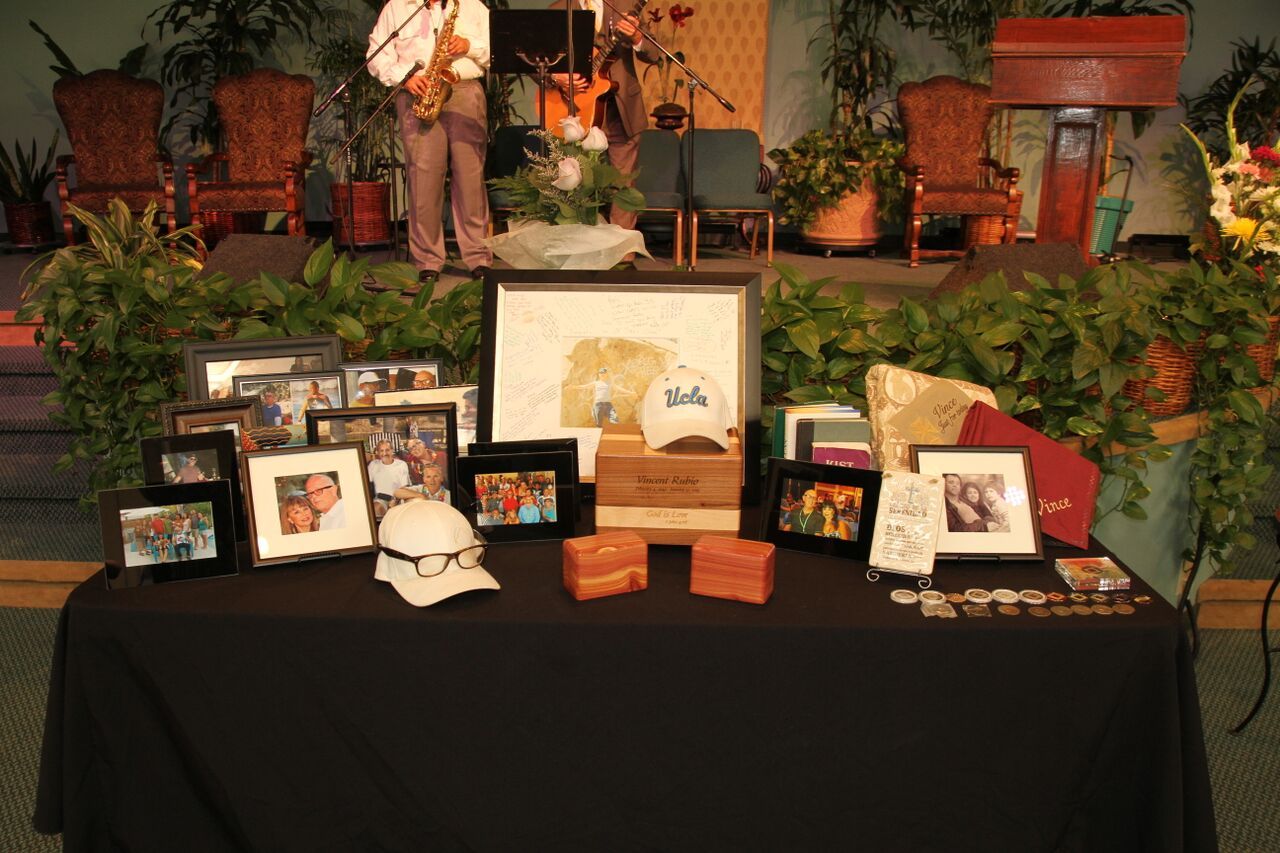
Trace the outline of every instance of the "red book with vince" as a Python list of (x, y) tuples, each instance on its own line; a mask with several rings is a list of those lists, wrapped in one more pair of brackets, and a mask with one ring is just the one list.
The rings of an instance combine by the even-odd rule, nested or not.
[(975, 402), (965, 418), (957, 444), (967, 446), (1027, 446), (1030, 451), (1031, 464), (1039, 506), (1039, 514), (1042, 532), (1077, 548), (1087, 548), (1100, 484), (1100, 470), (1095, 464), (1035, 430), (981, 402)]

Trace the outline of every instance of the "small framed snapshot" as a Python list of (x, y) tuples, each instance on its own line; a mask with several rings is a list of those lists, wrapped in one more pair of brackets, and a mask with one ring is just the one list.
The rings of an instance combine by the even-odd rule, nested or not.
[(362, 443), (368, 458), (368, 477), (376, 516), (379, 520), (386, 511), (403, 500), (421, 496), (453, 504), (454, 479), (458, 445), (455, 406), (451, 403), (388, 407), (354, 408), (311, 413), (308, 424), (308, 443), (314, 445), (353, 441)]
[(465, 455), (469, 444), (475, 440), (477, 427), (479, 389), (477, 385), (457, 385), (455, 386), (442, 386), (431, 389), (414, 389), (402, 391), (388, 391), (377, 394), (375, 402), (377, 406), (400, 406), (433, 403), (445, 403), (452, 402), (457, 406), (458, 454)]
[(267, 375), (286, 373), (304, 373), (336, 369), (341, 359), (341, 343), (337, 335), (321, 335), (258, 339), (238, 339), (218, 341), (189, 341), (184, 346), (184, 358), (187, 382), (187, 392), (189, 400), (213, 400), (234, 396), (233, 381), (234, 376)]
[(143, 438), (140, 443), (144, 482), (148, 485), (189, 484), (221, 479), (229, 481), (231, 488), (234, 528), (229, 530), (238, 541), (245, 541), (247, 531), (238, 461), (239, 439), (230, 431), (209, 432)]
[(160, 404), (160, 415), (165, 435), (195, 434), (222, 431), (231, 432), (236, 438), (235, 445), (239, 451), (241, 437), (245, 431), (261, 426), (261, 404), (257, 398), (239, 397), (228, 397), (217, 400), (202, 400)]
[(566, 451), (488, 455), (469, 455), (458, 459), (458, 507), (473, 525), (491, 543), (499, 542), (570, 538), (575, 535), (575, 517), (571, 508), (576, 504), (576, 483), (572, 471), (571, 455)]
[(1028, 447), (995, 447), (911, 445), (912, 471), (942, 476), (944, 481), (944, 518), (941, 522), (937, 546), (937, 559), (985, 558), (992, 560), (1041, 561), (1044, 556), (1035, 489)]
[(243, 454), (246, 504), (250, 523), (250, 543), (254, 565), (269, 565), (321, 557), (373, 552), (376, 548), (375, 523), (367, 483), (366, 464), (361, 444), (351, 443), (283, 448), (271, 451), (247, 451)]
[(881, 487), (881, 472), (770, 457), (768, 461), (765, 498), (766, 504), (762, 519), (761, 539), (780, 547), (865, 561), (869, 555)]
[[(554, 438), (550, 439), (532, 439), (519, 441), (473, 442), (468, 446), (468, 455), (488, 456), (506, 454), (515, 454), (549, 452), (567, 452), (571, 454), (572, 466), (572, 481), (576, 486), (579, 482), (578, 442), (576, 438)], [(581, 520), (581, 489), (575, 492), (576, 499), (573, 504), (574, 519)]]
[(237, 574), (237, 565), (231, 493), (232, 487), (228, 480), (208, 480), (199, 482), (103, 490), (98, 493), (106, 583), (113, 590), (181, 580), (190, 580)]
[(335, 370), (306, 373), (292, 373), (233, 377), (233, 386), (237, 396), (257, 397), (261, 402), (263, 427), (283, 427), (289, 429), (290, 437), (285, 446), (298, 446), (306, 443), (306, 421), (310, 412), (344, 408), (341, 374)]
[(415, 360), (372, 362), (344, 362), (338, 366), (343, 375), (345, 399), (352, 408), (385, 404), (375, 402), (377, 394), (385, 392), (433, 389), (442, 384), (443, 372), (443, 363), (441, 359), (421, 359)]

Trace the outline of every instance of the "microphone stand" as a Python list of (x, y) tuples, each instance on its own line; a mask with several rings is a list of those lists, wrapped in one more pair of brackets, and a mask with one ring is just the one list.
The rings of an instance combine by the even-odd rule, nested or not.
[[(689, 171), (685, 196), (685, 226), (687, 230), (686, 244), (690, 249), (690, 257), (697, 255), (692, 244), (693, 234), (693, 218), (694, 158), (696, 121), (695, 116), (695, 94), (699, 87), (715, 98), (727, 112), (736, 112), (736, 108), (715, 90), (699, 75), (649, 33), (642, 29), (638, 28), (642, 37), (656, 47), (673, 63), (685, 72), (689, 97), (688, 133)], [(621, 11), (608, 0), (602, 0), (605, 6), (625, 17), (627, 13)], [(694, 271), (696, 267), (690, 262), (689, 270)]]
[[(347, 225), (348, 248), (351, 253), (355, 253), (354, 232), (354, 157), (350, 150), (351, 145), (370, 122), (366, 121), (356, 133), (351, 132), (352, 118), (349, 86), (356, 76), (366, 70), (373, 59), (382, 53), (385, 48), (400, 35), (401, 30), (429, 5), (429, 0), (424, 0), (423, 4), (417, 6), (404, 22), (390, 33), (364, 61), (350, 72), (346, 77), (313, 111), (313, 117), (317, 118), (329, 108), (335, 99), (341, 97), (344, 103), (343, 128), (347, 137), (346, 142), (329, 162), (336, 163), (339, 154), (345, 154), (347, 195), (345, 217)], [(398, 216), (394, 222), (393, 241), (393, 256), (399, 259)], [(393, 90), (392, 95), (396, 94), (405, 84), (410, 76), (420, 68), (420, 63)], [(392, 181), (396, 172), (394, 144), (390, 153)], [(370, 120), (381, 112), (388, 101), (384, 101), (374, 113)]]

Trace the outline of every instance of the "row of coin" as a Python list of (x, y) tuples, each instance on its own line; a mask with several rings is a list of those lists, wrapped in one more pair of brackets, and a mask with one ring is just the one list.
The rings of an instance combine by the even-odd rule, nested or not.
[(1131, 596), (1126, 593), (1107, 594), (1074, 592), (1069, 595), (1055, 592), (1047, 593), (1029, 589), (1018, 592), (1010, 589), (987, 590), (973, 588), (961, 593), (945, 593), (935, 590), (928, 590), (918, 593), (908, 589), (895, 589), (890, 594), (891, 601), (901, 604), (920, 604), (924, 616), (958, 617), (954, 605), (961, 605), (967, 616), (991, 616), (990, 604), (995, 601), (997, 613), (1010, 616), (1020, 615), (1021, 609), (1017, 603), (1029, 605), (1028, 612), (1035, 617), (1083, 615), (1131, 615), (1137, 611), (1131, 603), (1148, 604), (1153, 599), (1148, 595)]

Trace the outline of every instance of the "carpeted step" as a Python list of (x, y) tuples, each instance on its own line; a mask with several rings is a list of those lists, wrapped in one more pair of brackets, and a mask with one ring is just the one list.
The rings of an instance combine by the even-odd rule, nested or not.
[(102, 555), (99, 520), (95, 509), (87, 512), (81, 509), (77, 500), (0, 500), (0, 558), (8, 560), (42, 560), (101, 561)]
[(0, 457), (17, 454), (39, 454), (50, 455), (55, 459), (65, 453), (70, 445), (71, 432), (47, 432), (25, 431), (23, 432), (0, 432)]
[(21, 395), (41, 397), (57, 388), (57, 380), (42, 358), (38, 349), (31, 347), (0, 346), (0, 394), (7, 396)]
[(52, 468), (61, 454), (47, 452), (25, 453), (0, 456), (0, 499), (16, 500), (29, 499), (76, 499), (88, 493), (88, 465), (82, 461), (65, 471), (55, 473)]
[(41, 402), (43, 395), (2, 395), (0, 399), (0, 433), (9, 432), (29, 432), (62, 433), (69, 432), (66, 428), (51, 421), (48, 416), (50, 409)]

